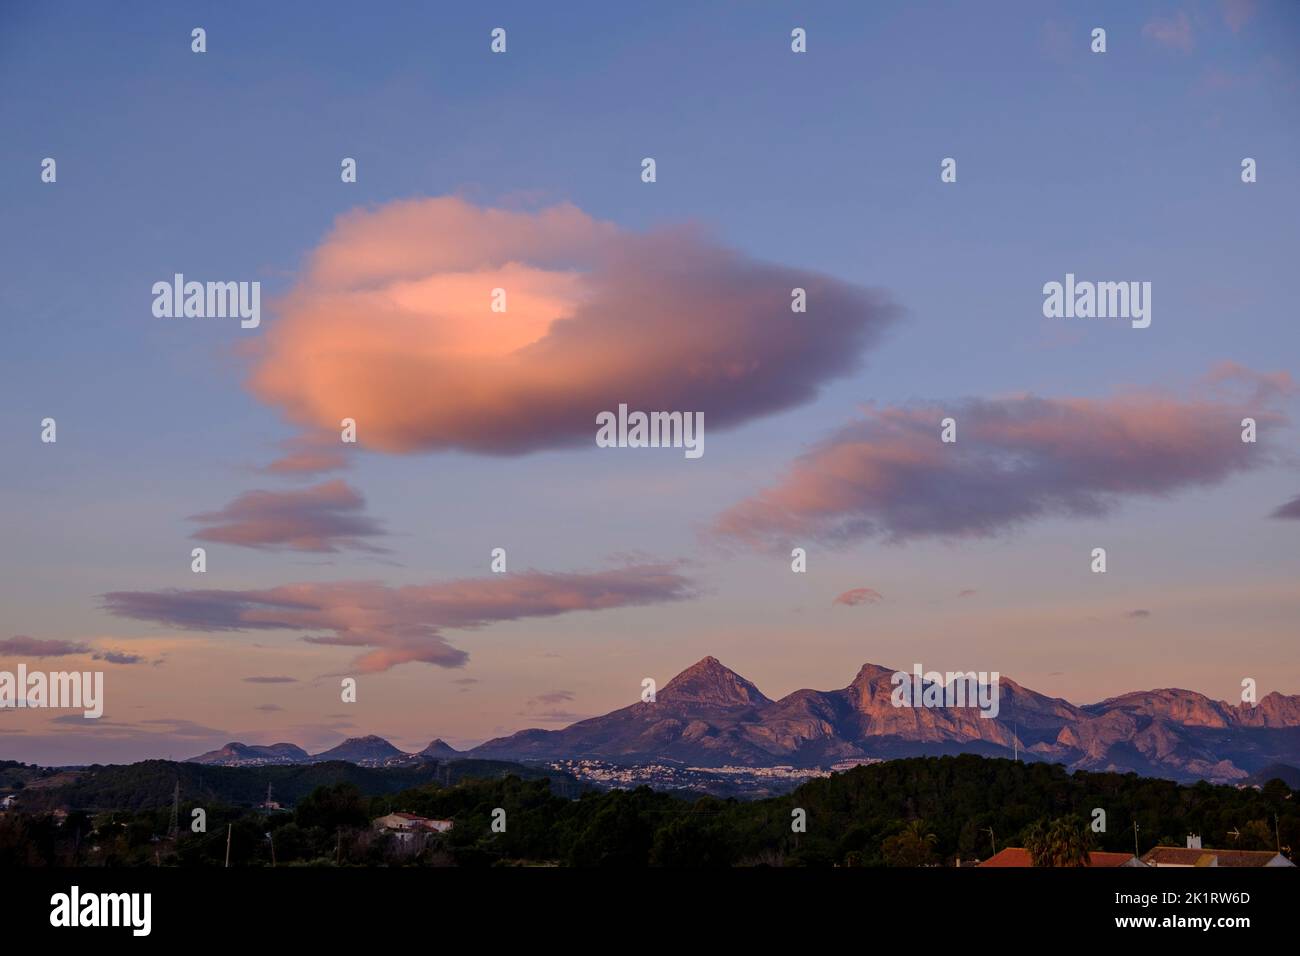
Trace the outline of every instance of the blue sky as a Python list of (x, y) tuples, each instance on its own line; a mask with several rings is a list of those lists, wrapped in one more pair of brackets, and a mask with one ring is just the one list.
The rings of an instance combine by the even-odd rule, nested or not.
[[(1300, 692), (1295, 646), (1296, 523), (1264, 517), (1300, 490), (1294, 460), (1153, 500), (1127, 501), (1099, 520), (1053, 518), (980, 542), (865, 543), (816, 556), (805, 579), (765, 555), (716, 556), (699, 533), (724, 508), (774, 482), (797, 455), (853, 417), (859, 404), (1020, 394), (1098, 399), (1131, 387), (1192, 388), (1218, 362), (1297, 375), (1294, 277), (1300, 204), (1300, 6), (1204, 3), (823, 3), (806, 12), (787, 4), (384, 4), (375, 10), (328, 4), (6, 5), (0, 13), (0, 259), (3, 539), (0, 591), (10, 633), (146, 651), (161, 665), (119, 669), (124, 698), (158, 718), (194, 720), (218, 737), (321, 725), (339, 706), (295, 690), (282, 724), (260, 724), (248, 686), (214, 687), (203, 707), (189, 704), (200, 675), (294, 667), (304, 685), (348, 656), (310, 657), (288, 635), (186, 634), (105, 614), (97, 596), (110, 591), (192, 587), (188, 514), (217, 509), (244, 490), (279, 486), (257, 472), (295, 430), (245, 388), (238, 324), (155, 320), (148, 288), (173, 274), (261, 280), (267, 297), (288, 290), (339, 214), (403, 199), (456, 194), (478, 205), (522, 208), (565, 201), (631, 232), (689, 221), (748, 256), (884, 290), (907, 311), (854, 375), (824, 382), (815, 401), (711, 435), (701, 463), (563, 449), (501, 459), (458, 452), (365, 456), (345, 477), (392, 532), (386, 557), (213, 548), (206, 588), (365, 578), (394, 585), (482, 575), (488, 548), (507, 540), (517, 566), (556, 571), (596, 567), (621, 551), (688, 560), (704, 594), (694, 601), (498, 625), (459, 640), (481, 685), (466, 694), (449, 683), (463, 673), (412, 663), (374, 677), (386, 703), (352, 719), (358, 730), (469, 742), (530, 724), (526, 701), (563, 688), (577, 713), (598, 713), (630, 700), (644, 672), (663, 676), (714, 653), (775, 697), (803, 686), (843, 686), (862, 662), (980, 666), (1077, 701), (1169, 683), (1229, 698), (1243, 673), (1269, 674), (1272, 689)], [(1152, 328), (1043, 319), (1041, 285), (1065, 275), (1153, 282)], [(1099, 539), (1123, 556), (1104, 584), (1065, 571)], [(851, 586), (876, 587), (887, 600), (857, 615), (829, 601)], [(141, 756), (158, 742), (124, 728), (113, 752)], [(1137, 639), (1111, 617), (1157, 604)], [(32, 744), (79, 760), (101, 744)], [(45, 415), (59, 420), (57, 446), (36, 442)], [(358, 159), (358, 183), (339, 183), (340, 157)], [(505, 26), (509, 53), (490, 55), (488, 32)], [(789, 52), (791, 27), (808, 29), (808, 54)], [(958, 183), (939, 183), (939, 160), (957, 158)], [(190, 53), (191, 27), (207, 28), (208, 53)], [(658, 182), (639, 182), (641, 157), (656, 157)], [(58, 183), (39, 181), (42, 157), (58, 159)], [(1107, 53), (1088, 52), (1092, 27), (1107, 29)], [(1258, 160), (1259, 182), (1239, 181), (1243, 156)], [(960, 588), (978, 588), (980, 604), (952, 600)], [(1151, 24), (1186, 25), (1172, 43)], [(1294, 453), (1294, 429), (1272, 437)]]

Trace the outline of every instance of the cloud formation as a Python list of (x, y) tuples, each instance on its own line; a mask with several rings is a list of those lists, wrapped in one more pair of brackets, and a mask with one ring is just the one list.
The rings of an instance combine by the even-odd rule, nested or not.
[[(358, 445), (393, 454), (453, 448), (492, 455), (594, 443), (596, 413), (618, 408), (704, 412), (709, 428), (725, 428), (808, 401), (825, 381), (853, 372), (897, 311), (879, 295), (820, 274), (753, 260), (685, 226), (640, 235), (594, 219), (569, 203), (529, 212), (478, 207), (456, 197), (405, 200), (345, 214), (310, 256), (303, 276), (276, 305), (277, 316), (254, 347), (248, 387), (304, 431), (304, 454), (278, 463), (279, 470), (311, 470), (323, 463), (309, 450), (316, 439), (337, 434), (342, 418), (356, 419)], [(807, 290), (807, 313), (792, 312), (792, 288)], [(491, 311), (493, 289), (505, 290), (506, 312)]]
[(104, 607), (114, 615), (197, 631), (299, 630), (330, 633), (302, 638), (316, 645), (370, 648), (351, 663), (355, 671), (372, 674), (412, 660), (447, 667), (459, 667), (469, 659), (466, 652), (450, 645), (442, 634), (443, 630), (473, 630), (498, 622), (553, 616), (580, 610), (598, 610), (682, 600), (695, 596), (690, 583), (670, 564), (647, 564), (594, 572), (555, 573), (534, 571), (395, 588), (372, 582), (350, 582), (294, 584), (259, 590), (170, 589), (159, 591), (114, 592), (103, 595)]
[(93, 659), (121, 665), (128, 665), (142, 663), (147, 659), (143, 656), (120, 651), (111, 650), (93, 654)]
[(364, 514), (365, 501), (362, 495), (342, 480), (333, 480), (303, 489), (284, 491), (252, 491), (241, 494), (220, 510), (193, 515), (190, 519), (206, 524), (192, 535), (194, 539), (260, 549), (332, 553), (345, 549), (379, 552), (383, 550), (367, 543), (364, 539), (385, 534), (378, 522)]
[(883, 600), (883, 596), (876, 590), (864, 587), (849, 590), (837, 596), (833, 601), (834, 605), (857, 606), (865, 603), (874, 604)]
[(1300, 495), (1297, 496), (1280, 506), (1271, 513), (1271, 517), (1276, 518), (1285, 519), (1300, 520)]
[(145, 662), (145, 657), (118, 650), (98, 650), (86, 643), (55, 639), (38, 639), (23, 635), (17, 635), (8, 639), (0, 640), (0, 656), (9, 656), (17, 658), (38, 658), (88, 655), (94, 660), (115, 664), (129, 665)]
[[(999, 535), (1031, 521), (1054, 516), (1101, 516), (1127, 497), (1157, 497), (1195, 486), (1208, 486), (1271, 460), (1263, 445), (1241, 442), (1241, 420), (1249, 414), (1263, 426), (1285, 420), (1278, 412), (1216, 400), (1181, 401), (1164, 395), (1135, 393), (1109, 399), (1048, 399), (1029, 396), (883, 408), (867, 406), (861, 419), (840, 429), (796, 461), (782, 481), (725, 511), (713, 525), (719, 537), (756, 547), (783, 546), (809, 540), (838, 545), (873, 537), (895, 542), (934, 537), (951, 539)], [(949, 416), (957, 419), (957, 442), (942, 443), (940, 422)]]
[(38, 639), (23, 635), (18, 635), (0, 641), (0, 655), (37, 658), (91, 654), (92, 649), (84, 643), (53, 639)]
[(558, 705), (573, 701), (576, 697), (572, 691), (560, 690), (539, 695), (528, 700), (525, 705), (525, 709), (519, 712), (519, 716), (523, 716), (539, 722), (570, 723), (583, 719), (589, 715), (563, 710)]
[(344, 452), (341, 442), (334, 436), (315, 435), (309, 436), (297, 436), (282, 443), (284, 454), (261, 470), (266, 473), (281, 476), (308, 477), (349, 467), (350, 461)]

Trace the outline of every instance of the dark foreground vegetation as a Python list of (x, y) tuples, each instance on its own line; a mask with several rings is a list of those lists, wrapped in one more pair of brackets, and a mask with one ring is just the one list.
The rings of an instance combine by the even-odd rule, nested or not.
[[(224, 866), (229, 825), (229, 865), (463, 865), (681, 866), (782, 865), (918, 866), (989, 857), (996, 846), (1052, 844), (1133, 852), (1135, 819), (1142, 852), (1157, 844), (1183, 845), (1186, 833), (1201, 834), (1205, 846), (1250, 849), (1300, 848), (1300, 800), (1281, 779), (1257, 788), (1180, 784), (1128, 774), (1068, 773), (1062, 766), (965, 756), (895, 760), (808, 782), (787, 796), (749, 802), (711, 798), (687, 799), (648, 790), (575, 793), (567, 784), (515, 765), (503, 778), (501, 765), (469, 761), (392, 772), (335, 764), (310, 767), (217, 768), (153, 761), (52, 786), (35, 780), (19, 791), (22, 809), (0, 816), (0, 866), (101, 865)], [(372, 820), (393, 810), (455, 821), (451, 831), (403, 846), (372, 828)], [(269, 780), (288, 810), (255, 810)], [(181, 780), (179, 835), (169, 838), (173, 788)], [(190, 831), (195, 808), (206, 813), (206, 834)], [(1106, 811), (1106, 832), (1092, 833), (1095, 807)], [(806, 812), (806, 831), (791, 830), (796, 809)], [(493, 831), (494, 810), (505, 810), (505, 832)], [(32, 804), (68, 809), (65, 819)]]

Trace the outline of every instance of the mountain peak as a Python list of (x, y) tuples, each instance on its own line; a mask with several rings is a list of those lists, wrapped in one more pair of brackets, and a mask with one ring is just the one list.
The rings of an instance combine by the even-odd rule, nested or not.
[(715, 657), (707, 656), (678, 674), (660, 692), (657, 698), (671, 702), (686, 702), (724, 707), (748, 706), (769, 703), (769, 699), (752, 683), (725, 666)]
[(862, 665), (850, 686), (858, 686), (864, 683), (871, 682), (883, 677), (890, 677), (895, 671), (890, 668), (868, 662)]
[(459, 756), (460, 752), (453, 748), (442, 739), (438, 737), (419, 753), (424, 756)]
[(384, 738), (374, 735), (349, 738), (335, 747), (313, 756), (314, 761), (335, 759), (349, 761), (378, 760), (401, 755), (401, 751)]

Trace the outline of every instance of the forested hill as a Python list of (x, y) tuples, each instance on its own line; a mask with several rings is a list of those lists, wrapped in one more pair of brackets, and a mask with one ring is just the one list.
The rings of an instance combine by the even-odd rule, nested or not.
[(205, 766), (183, 762), (153, 760), (127, 765), (101, 765), (60, 773), (59, 781), (68, 781), (55, 786), (27, 787), (20, 795), (22, 809), (30, 811), (45, 809), (140, 811), (172, 806), (176, 783), (180, 784), (182, 801), (187, 804), (206, 803), (247, 808), (264, 802), (269, 784), (275, 801), (290, 807), (320, 786), (348, 783), (367, 795), (385, 795), (431, 783), (454, 784), (468, 778), (487, 779), (513, 775), (527, 780), (549, 776), (546, 772), (504, 761), (460, 760), (445, 763), (431, 762), (412, 767), (370, 768), (343, 761), (253, 768)]

